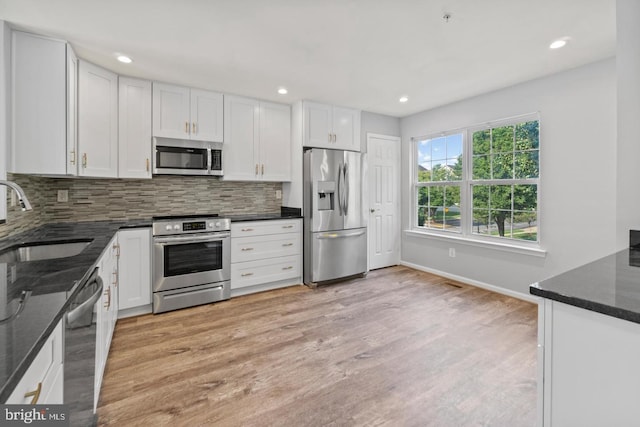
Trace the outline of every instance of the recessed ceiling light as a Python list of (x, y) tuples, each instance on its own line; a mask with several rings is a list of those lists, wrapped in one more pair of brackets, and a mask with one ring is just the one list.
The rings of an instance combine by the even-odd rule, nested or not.
[(408, 97), (406, 96), (401, 96), (399, 99), (400, 104), (401, 103), (405, 103), (408, 102)]
[(119, 55), (117, 58), (117, 60), (123, 63), (124, 63), (128, 64), (132, 62), (132, 60), (130, 57), (123, 55)]
[(289, 92), (288, 91), (286, 88), (282, 87), (280, 87), (277, 92), (281, 95), (285, 95)]
[(558, 49), (563, 47), (567, 44), (567, 40), (565, 39), (559, 39), (554, 41), (549, 45), (550, 50), (551, 49)]

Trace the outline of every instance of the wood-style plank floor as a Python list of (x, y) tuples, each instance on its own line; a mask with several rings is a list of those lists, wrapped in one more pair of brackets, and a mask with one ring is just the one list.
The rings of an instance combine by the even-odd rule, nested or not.
[(98, 413), (100, 425), (129, 426), (322, 426), (326, 425), (425, 426), (531, 426), (535, 425), (536, 391), (536, 308), (533, 304), (404, 267), (394, 267), (370, 272), (367, 278), (311, 289), (299, 286), (236, 298), (228, 301), (167, 313), (120, 320), (117, 325), (107, 365)]

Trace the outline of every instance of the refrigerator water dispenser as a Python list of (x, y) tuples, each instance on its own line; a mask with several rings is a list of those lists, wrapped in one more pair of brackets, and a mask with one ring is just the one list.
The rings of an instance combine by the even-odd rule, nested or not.
[(317, 181), (317, 193), (316, 202), (317, 210), (334, 210), (334, 202), (335, 188), (336, 186), (334, 181)]

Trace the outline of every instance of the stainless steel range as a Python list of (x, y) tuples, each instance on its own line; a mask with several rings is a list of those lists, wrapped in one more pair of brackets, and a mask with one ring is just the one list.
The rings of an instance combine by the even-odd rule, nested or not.
[(223, 300), (230, 298), (230, 220), (218, 217), (216, 215), (202, 216), (153, 217), (153, 255), (152, 259), (153, 293), (153, 312), (158, 313)]

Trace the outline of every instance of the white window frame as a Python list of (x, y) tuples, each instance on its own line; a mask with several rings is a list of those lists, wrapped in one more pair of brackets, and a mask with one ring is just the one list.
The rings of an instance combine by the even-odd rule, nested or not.
[[(545, 256), (546, 252), (541, 245), (542, 239), (541, 228), (541, 181), (542, 169), (539, 168), (538, 178), (516, 179), (472, 180), (472, 136), (474, 132), (490, 128), (512, 125), (529, 121), (537, 121), (541, 129), (540, 114), (537, 112), (520, 115), (479, 124), (472, 125), (457, 129), (411, 138), (411, 186), (412, 210), (410, 230), (405, 231), (407, 235), (419, 237), (435, 238), (440, 240), (453, 241), (474, 246), (490, 247), (495, 249), (521, 253), (537, 256)], [(418, 199), (417, 192), (418, 188), (424, 186), (418, 183), (418, 176), (417, 157), (419, 141), (462, 133), (463, 145), (462, 161), (463, 165), (462, 180), (460, 184), (461, 225), (460, 231), (448, 231), (422, 227), (418, 227)], [(490, 185), (504, 185), (533, 184), (537, 185), (537, 242), (501, 237), (486, 236), (474, 233), (472, 229), (473, 223), (472, 188), (473, 184)], [(542, 142), (540, 137), (538, 149), (539, 166), (541, 161)], [(448, 181), (441, 183), (446, 186)]]

